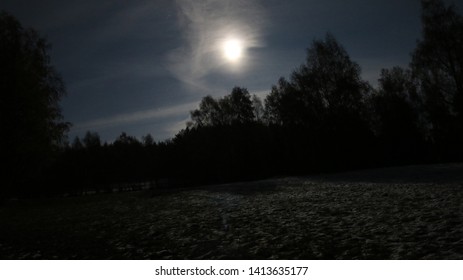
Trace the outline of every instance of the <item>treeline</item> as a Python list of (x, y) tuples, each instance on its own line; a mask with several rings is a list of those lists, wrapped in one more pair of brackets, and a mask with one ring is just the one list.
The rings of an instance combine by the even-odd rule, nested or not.
[(282, 77), (263, 100), (251, 95), (246, 88), (235, 87), (230, 94), (221, 98), (204, 97), (196, 110), (191, 111), (191, 122), (171, 140), (157, 143), (148, 135), (139, 140), (124, 133), (111, 144), (102, 144), (97, 133), (88, 132), (83, 139), (76, 138), (48, 170), (42, 181), (52, 192), (75, 192), (84, 188), (109, 189), (116, 184), (125, 183), (148, 182), (157, 187), (180, 187), (263, 178), (282, 175), (297, 175), (390, 165), (458, 161), (463, 161), (463, 18), (454, 6), (446, 6), (441, 0), (422, 0), (423, 37), (412, 54), (411, 61), (408, 68), (397, 67), (382, 70), (376, 88), (362, 79), (360, 66), (352, 60), (341, 44), (330, 33), (322, 40), (314, 40), (307, 52), (306, 60), (287, 79)]
[(140, 141), (123, 133), (113, 144), (101, 145), (98, 136), (89, 132), (82, 142), (77, 138), (61, 159), (59, 166), (62, 177), (59, 181), (68, 186), (104, 186), (119, 182), (152, 181), (154, 185), (180, 186), (254, 179), (282, 175), (293, 175), (381, 166), (463, 160), (463, 20), (453, 6), (447, 7), (440, 1), (422, 1), (423, 38), (414, 51), (409, 68), (396, 67), (382, 70), (376, 89), (362, 79), (360, 66), (352, 60), (339, 42), (330, 33), (322, 40), (314, 40), (308, 50), (305, 62), (290, 75), (289, 79), (281, 78), (263, 101), (249, 93), (245, 88), (235, 87), (229, 95), (217, 99), (210, 96), (203, 97), (198, 109), (191, 111), (191, 122), (170, 141), (155, 143), (149, 134)]

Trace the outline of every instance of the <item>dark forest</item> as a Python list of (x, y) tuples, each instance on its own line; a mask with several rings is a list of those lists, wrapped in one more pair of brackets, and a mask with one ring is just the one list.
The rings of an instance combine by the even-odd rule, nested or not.
[(123, 186), (148, 186), (152, 188), (181, 188), (200, 185), (251, 180), (292, 175), (303, 175), (366, 168), (427, 163), (458, 162), (463, 160), (463, 19), (454, 6), (447, 7), (440, 1), (422, 1), (422, 36), (411, 56), (410, 67), (383, 69), (375, 88), (362, 78), (360, 65), (350, 59), (349, 55), (334, 35), (328, 33), (324, 39), (315, 39), (308, 48), (306, 58), (288, 77), (279, 79), (264, 100), (253, 95), (244, 87), (234, 87), (229, 95), (219, 98), (205, 96), (197, 109), (191, 110), (191, 121), (169, 141), (155, 142), (149, 133), (140, 140), (123, 132), (113, 143), (102, 143), (97, 132), (88, 131), (84, 137), (67, 140), (66, 132), (71, 124), (64, 121), (58, 103), (65, 93), (64, 83), (50, 61), (48, 43), (35, 30), (23, 28), (17, 20), (5, 12), (0, 15), (1, 95), (2, 152), (4, 180), (2, 197), (21, 197), (72, 194), (77, 195), (87, 191), (105, 192)]

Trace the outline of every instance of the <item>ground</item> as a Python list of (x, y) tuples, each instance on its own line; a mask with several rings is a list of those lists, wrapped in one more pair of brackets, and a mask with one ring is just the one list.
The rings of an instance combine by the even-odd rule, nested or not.
[(285, 178), (156, 193), (145, 191), (62, 198), (9, 201), (0, 208), (0, 258), (5, 259), (463, 259), (463, 164), (399, 167), (306, 177)]

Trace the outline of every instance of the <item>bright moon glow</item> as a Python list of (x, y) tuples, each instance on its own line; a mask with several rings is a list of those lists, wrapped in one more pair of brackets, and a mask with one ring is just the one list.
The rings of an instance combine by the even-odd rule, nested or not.
[(238, 40), (234, 39), (230, 39), (230, 40), (225, 41), (223, 48), (225, 58), (229, 60), (230, 61), (235, 62), (239, 60), (242, 55), (243, 48), (242, 43)]

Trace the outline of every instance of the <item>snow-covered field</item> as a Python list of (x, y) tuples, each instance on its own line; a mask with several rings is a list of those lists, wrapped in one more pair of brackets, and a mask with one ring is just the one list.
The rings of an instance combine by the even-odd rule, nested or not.
[(360, 171), (308, 177), (288, 178), (206, 187), (154, 194), (147, 191), (52, 199), (12, 201), (0, 208), (0, 258), (5, 259), (463, 259), (463, 164), (415, 166)]

